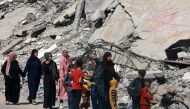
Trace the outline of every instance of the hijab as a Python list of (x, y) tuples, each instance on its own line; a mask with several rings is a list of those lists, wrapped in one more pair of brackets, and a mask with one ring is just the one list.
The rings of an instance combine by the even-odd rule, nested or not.
[(9, 76), (10, 75), (9, 70), (10, 72), (10, 66), (12, 61), (16, 60), (17, 56), (15, 52), (10, 52), (8, 55), (6, 67), (6, 75)]
[(29, 59), (29, 60), (34, 61), (34, 60), (38, 60), (38, 57), (35, 57), (35, 53), (39, 51), (37, 49), (33, 49), (31, 53), (31, 55)]

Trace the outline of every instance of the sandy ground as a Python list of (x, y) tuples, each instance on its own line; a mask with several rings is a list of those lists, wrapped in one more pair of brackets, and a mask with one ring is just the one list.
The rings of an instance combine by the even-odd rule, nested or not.
[[(43, 109), (43, 102), (39, 100), (37, 100), (38, 104), (39, 105), (33, 105), (28, 103), (25, 97), (21, 96), (20, 98), (19, 105), (5, 105), (5, 99), (3, 98), (5, 98), (3, 93), (0, 93), (0, 109)], [(58, 109), (58, 103), (57, 103), (55, 108), (53, 109)], [(67, 109), (66, 104), (67, 103), (64, 104), (65, 108), (63, 109)]]

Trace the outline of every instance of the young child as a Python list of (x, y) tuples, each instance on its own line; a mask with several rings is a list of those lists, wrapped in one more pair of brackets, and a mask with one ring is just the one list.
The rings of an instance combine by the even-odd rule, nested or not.
[(152, 98), (154, 97), (150, 94), (149, 89), (151, 85), (151, 82), (149, 81), (145, 81), (144, 86), (145, 87), (141, 89), (140, 92), (141, 97), (140, 102), (140, 109), (151, 109), (151, 105), (150, 102), (151, 100), (160, 101), (158, 99), (154, 98)]
[(72, 82), (72, 78), (71, 74), (73, 69), (73, 65), (71, 64), (68, 69), (68, 73), (66, 75), (64, 82), (65, 87), (67, 92), (68, 98), (68, 105), (69, 109), (73, 109), (72, 106), (72, 101), (73, 103), (72, 96), (72, 88), (71, 90)]

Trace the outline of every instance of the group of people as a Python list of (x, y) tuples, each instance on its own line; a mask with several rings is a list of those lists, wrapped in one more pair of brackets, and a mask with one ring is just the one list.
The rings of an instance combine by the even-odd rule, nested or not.
[[(5, 80), (5, 92), (6, 104), (18, 104), (19, 100), (20, 88), (20, 75), (24, 80), (27, 75), (27, 79), (28, 87), (29, 91), (28, 102), (34, 105), (37, 105), (36, 99), (37, 93), (41, 78), (43, 79), (44, 93), (44, 99), (43, 108), (50, 109), (55, 106), (56, 98), (56, 87), (58, 84), (59, 88), (58, 92), (60, 103), (60, 108), (63, 108), (63, 102), (67, 100), (69, 109), (80, 109), (81, 98), (83, 91), (83, 84), (86, 84), (85, 78), (84, 67), (85, 63), (83, 62), (82, 58), (77, 59), (74, 63), (69, 55), (67, 48), (63, 49), (60, 61), (60, 70), (58, 70), (57, 65), (53, 60), (52, 53), (48, 52), (44, 54), (45, 59), (42, 63), (38, 57), (38, 50), (36, 49), (32, 50), (31, 55), (28, 60), (25, 67), (23, 72), (19, 66), (19, 62), (16, 60), (17, 56), (14, 51), (10, 51), (7, 55), (7, 59), (3, 65), (1, 70), (4, 76)], [(110, 94), (110, 81), (114, 79), (115, 80), (120, 81), (120, 76), (116, 73), (114, 68), (114, 64), (111, 59), (112, 59), (112, 55), (110, 52), (106, 52), (102, 59), (96, 58), (91, 59), (91, 63), (93, 67), (93, 71), (91, 75), (90, 83), (94, 83), (90, 85), (90, 92), (92, 103), (93, 109), (114, 109), (111, 105)]]

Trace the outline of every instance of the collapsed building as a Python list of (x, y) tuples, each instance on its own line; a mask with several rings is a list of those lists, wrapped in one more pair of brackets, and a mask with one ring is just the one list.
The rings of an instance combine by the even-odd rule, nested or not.
[(185, 0), (181, 2), (177, 0), (167, 0), (163, 1), (157, 0), (152, 1), (146, 0), (139, 1), (127, 0), (57, 0), (5, 0), (0, 3), (0, 27), (1, 65), (4, 61), (5, 55), (11, 49), (15, 50), (18, 55), (18, 60), (23, 68), (32, 49), (35, 48), (39, 49), (39, 58), (43, 61), (45, 52), (52, 52), (55, 61), (59, 64), (59, 60), (62, 48), (67, 47), (71, 56), (74, 60), (78, 57), (83, 57), (85, 61), (92, 57), (97, 57), (101, 58), (106, 51), (112, 52), (113, 56), (113, 60), (116, 64), (116, 68), (123, 78), (118, 87), (119, 90), (118, 95), (119, 98), (118, 105), (125, 104), (124, 107), (129, 101), (129, 97), (127, 94), (126, 88), (130, 80), (136, 77), (138, 69), (147, 69), (147, 74), (146, 78), (151, 79), (164, 76), (168, 81), (161, 85), (157, 96), (161, 96), (171, 91), (171, 86), (174, 91), (180, 92), (183, 95), (185, 104), (186, 104), (190, 107), (189, 101), (190, 97), (190, 83), (189, 68), (190, 64), (188, 56), (189, 50), (189, 15), (189, 1)]

